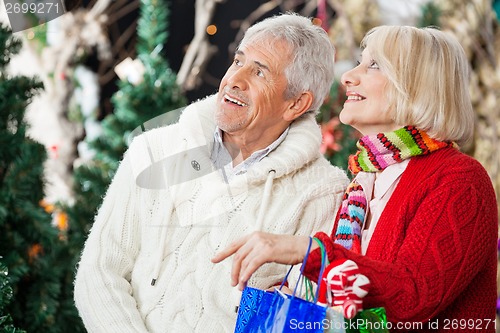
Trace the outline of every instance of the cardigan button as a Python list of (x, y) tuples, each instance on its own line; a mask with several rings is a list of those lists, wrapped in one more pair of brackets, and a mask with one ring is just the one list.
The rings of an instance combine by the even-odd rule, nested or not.
[(195, 169), (196, 171), (200, 171), (201, 167), (199, 163), (195, 160), (193, 160), (192, 159), (191, 164), (194, 170)]

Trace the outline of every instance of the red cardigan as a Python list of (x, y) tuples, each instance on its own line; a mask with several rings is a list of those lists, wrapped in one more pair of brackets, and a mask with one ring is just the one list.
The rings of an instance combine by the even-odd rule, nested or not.
[[(364, 308), (385, 307), (388, 320), (392, 325), (391, 332), (406, 331), (395, 329), (402, 323), (422, 323), (423, 328), (415, 328), (414, 332), (495, 332), (498, 215), (495, 194), (488, 174), (476, 160), (452, 148), (446, 148), (427, 155), (412, 158), (379, 219), (365, 256), (356, 254), (333, 242), (331, 237), (322, 232), (315, 235), (324, 243), (330, 260), (345, 258), (353, 260), (371, 281), (371, 288), (364, 300)], [(310, 254), (304, 273), (311, 280), (316, 281), (319, 273), (321, 255), (318, 248)]]

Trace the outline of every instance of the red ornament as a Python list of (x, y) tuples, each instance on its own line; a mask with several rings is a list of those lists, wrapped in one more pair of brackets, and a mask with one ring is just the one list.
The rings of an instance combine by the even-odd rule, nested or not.
[(56, 159), (59, 157), (58, 154), (58, 148), (59, 148), (57, 144), (53, 144), (55, 145), (50, 146), (48, 150), (49, 150), (49, 153), (51, 158)]

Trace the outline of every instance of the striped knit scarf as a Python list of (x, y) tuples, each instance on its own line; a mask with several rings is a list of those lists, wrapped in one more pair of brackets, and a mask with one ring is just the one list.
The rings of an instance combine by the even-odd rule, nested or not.
[[(407, 126), (392, 132), (381, 133), (362, 137), (357, 143), (358, 151), (355, 155), (350, 156), (349, 161), (349, 168), (352, 173), (356, 174), (361, 171), (370, 172), (380, 172), (390, 165), (397, 163), (414, 156), (425, 155), (442, 148), (449, 147), (455, 147), (455, 143), (439, 141), (431, 138), (423, 131), (419, 130), (412, 126)], [(364, 222), (367, 209), (367, 199), (362, 187), (354, 180), (348, 187), (343, 197), (338, 223), (334, 238), (335, 242), (350, 250), (361, 254), (361, 232)]]

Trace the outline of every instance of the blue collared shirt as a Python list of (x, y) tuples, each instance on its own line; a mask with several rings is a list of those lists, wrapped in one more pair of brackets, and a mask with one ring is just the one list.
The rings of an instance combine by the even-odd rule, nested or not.
[(212, 151), (211, 158), (212, 162), (217, 169), (223, 169), (225, 175), (226, 181), (230, 180), (234, 176), (246, 173), (251, 166), (260, 161), (275, 149), (283, 142), (287, 135), (289, 130), (289, 127), (273, 142), (265, 148), (254, 152), (246, 159), (238, 165), (234, 166), (233, 165), (232, 159), (222, 140), (222, 131), (218, 126), (214, 133), (214, 145)]

